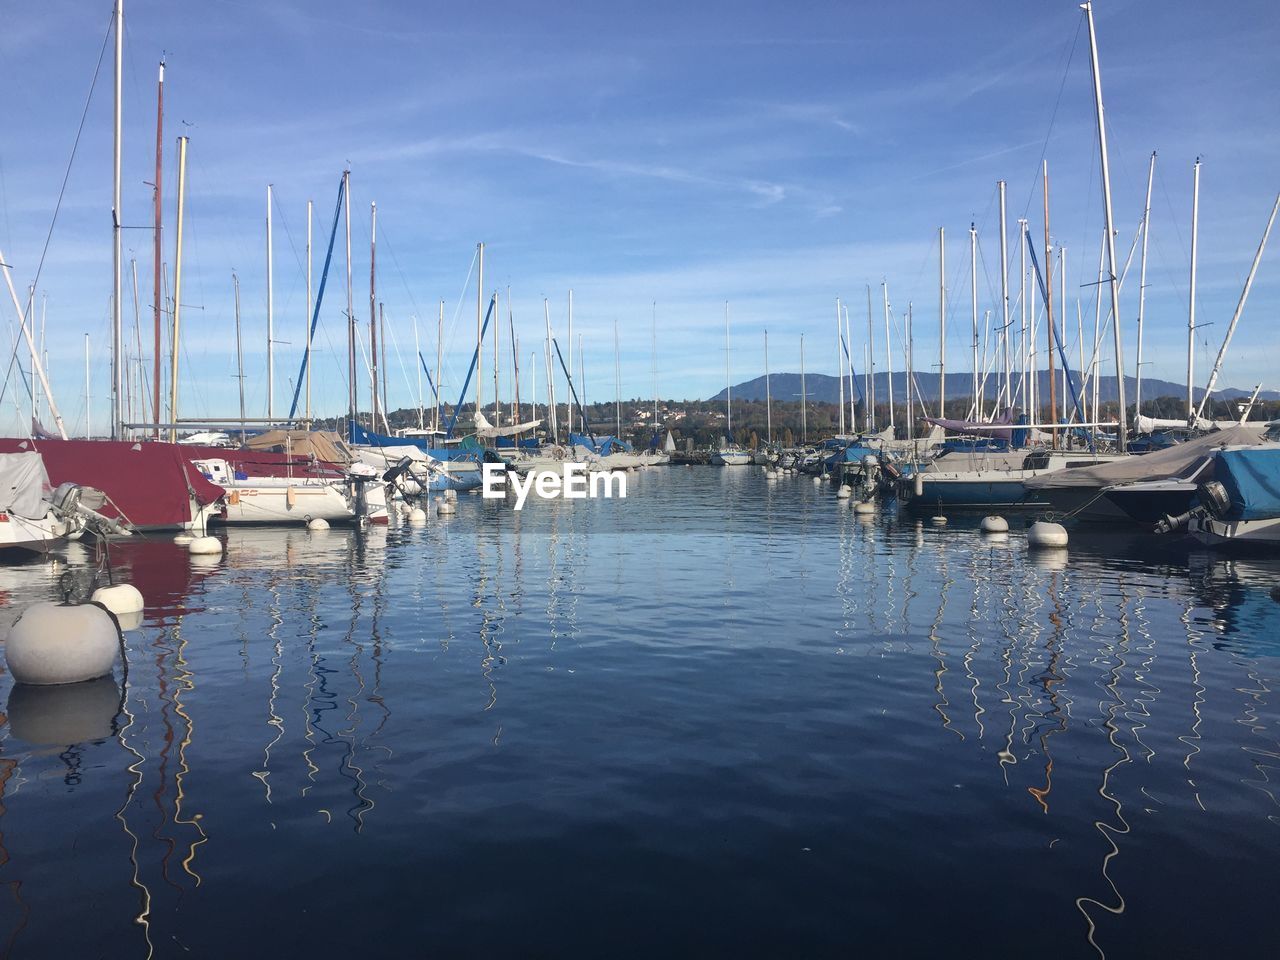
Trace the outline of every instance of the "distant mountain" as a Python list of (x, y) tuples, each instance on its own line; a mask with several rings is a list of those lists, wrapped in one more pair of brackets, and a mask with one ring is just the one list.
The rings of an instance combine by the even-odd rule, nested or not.
[[(840, 390), (838, 378), (823, 374), (805, 374), (805, 391), (810, 401), (833, 403), (839, 402)], [(801, 397), (801, 378), (799, 374), (781, 373), (768, 377), (771, 396), (778, 401), (798, 401)], [(1143, 378), (1143, 401), (1163, 396), (1185, 397), (1185, 385), (1157, 379)], [(766, 399), (765, 377), (761, 376), (732, 386), (732, 395), (735, 400), (762, 401)], [(914, 378), (923, 400), (937, 402), (941, 377), (934, 372), (920, 372)], [(968, 397), (971, 392), (971, 376), (961, 372), (947, 375), (947, 401)], [(1099, 392), (1103, 402), (1117, 400), (1115, 376), (1100, 377)], [(874, 378), (877, 403), (888, 402), (888, 374), (878, 372)], [(1214, 398), (1228, 400), (1248, 398), (1253, 391), (1234, 388), (1222, 388), (1214, 391)], [(893, 375), (893, 394), (896, 402), (904, 402), (906, 394), (906, 374), (896, 371)], [(1039, 371), (1038, 381), (1040, 394), (1048, 401), (1048, 371)], [(1280, 391), (1264, 390), (1259, 393), (1259, 400), (1270, 401), (1280, 400)], [(1135, 395), (1135, 378), (1126, 377), (1126, 398), (1130, 403)], [(992, 398), (996, 391), (995, 380), (988, 378), (987, 395)], [(708, 402), (724, 402), (725, 390), (709, 398)], [(1195, 388), (1194, 395), (1197, 401), (1204, 396), (1204, 388)], [(1073, 370), (1071, 374), (1078, 388), (1081, 382), (1077, 373)], [(864, 378), (858, 376), (858, 390), (864, 389)], [(1056, 375), (1061, 386), (1061, 372)]]

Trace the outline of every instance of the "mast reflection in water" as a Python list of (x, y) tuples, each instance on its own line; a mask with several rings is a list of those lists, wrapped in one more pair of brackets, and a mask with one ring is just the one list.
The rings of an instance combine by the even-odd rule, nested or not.
[[(200, 563), (174, 544), (152, 539), (113, 546), (116, 568), (148, 598), (143, 625), (127, 634), (130, 673), (63, 689), (0, 688), (0, 950), (6, 956), (49, 956), (95, 944), (108, 956), (266, 956), (302, 954), (650, 954), (663, 951), (780, 955), (1019, 955), (1039, 943), (1055, 956), (1219, 955), (1253, 946), (1267, 922), (1262, 903), (1280, 871), (1280, 807), (1273, 784), (1280, 744), (1274, 692), (1280, 667), (1280, 565), (1187, 551), (1146, 537), (1075, 534), (1069, 553), (1030, 554), (1019, 532), (987, 538), (963, 522), (924, 528), (889, 511), (862, 517), (807, 480), (766, 482), (760, 472), (671, 468), (640, 471), (623, 501), (544, 501), (513, 513), (505, 504), (465, 497), (454, 517), (363, 531), (231, 530), (224, 556)], [(7, 623), (27, 601), (57, 597), (60, 565), (0, 567), (0, 617)], [(64, 562), (88, 568), (92, 553), (72, 544)]]

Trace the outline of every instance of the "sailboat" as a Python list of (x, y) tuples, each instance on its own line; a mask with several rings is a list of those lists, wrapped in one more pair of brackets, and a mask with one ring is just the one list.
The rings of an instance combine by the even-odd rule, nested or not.
[(726, 350), (726, 435), (719, 449), (712, 454), (711, 463), (722, 466), (730, 466), (749, 465), (751, 461), (751, 454), (734, 443), (732, 437), (732, 417), (730, 372), (729, 305), (726, 300), (725, 307)]

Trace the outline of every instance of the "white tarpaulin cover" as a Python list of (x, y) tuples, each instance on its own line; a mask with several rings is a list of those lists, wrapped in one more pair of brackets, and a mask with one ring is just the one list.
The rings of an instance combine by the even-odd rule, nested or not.
[(541, 419), (534, 420), (506, 427), (494, 427), (482, 413), (476, 413), (474, 420), (476, 429), (475, 433), (477, 437), (486, 438), (509, 437), (535, 429), (542, 423)]
[(42, 457), (38, 452), (0, 454), (0, 510), (25, 519), (37, 520), (45, 517), (49, 509), (50, 483)]
[(1233, 426), (1148, 454), (1130, 456), (1094, 466), (1056, 470), (1024, 481), (1028, 489), (1092, 487), (1100, 488), (1117, 484), (1168, 479), (1181, 476), (1196, 464), (1212, 455), (1214, 451), (1224, 446), (1257, 444), (1261, 441), (1263, 424)]

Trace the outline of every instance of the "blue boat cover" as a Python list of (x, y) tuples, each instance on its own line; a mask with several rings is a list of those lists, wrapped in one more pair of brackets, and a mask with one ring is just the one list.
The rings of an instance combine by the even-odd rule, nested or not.
[(476, 444), (468, 444), (455, 447), (441, 448), (432, 448), (426, 438), (412, 437), (396, 437), (374, 433), (353, 422), (349, 422), (349, 441), (354, 445), (379, 447), (416, 446), (437, 460), (446, 461), (472, 461), (479, 462), (483, 457), (483, 448)]
[(1280, 447), (1265, 447), (1221, 451), (1216, 455), (1215, 476), (1225, 487), (1230, 498), (1230, 509), (1225, 520), (1258, 520), (1280, 517)]
[(589, 436), (570, 432), (569, 437), (571, 445), (585, 447), (598, 455), (603, 456), (617, 452), (633, 452), (630, 444), (612, 436), (599, 437), (593, 442)]

